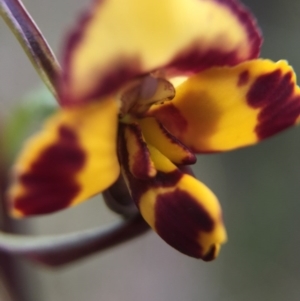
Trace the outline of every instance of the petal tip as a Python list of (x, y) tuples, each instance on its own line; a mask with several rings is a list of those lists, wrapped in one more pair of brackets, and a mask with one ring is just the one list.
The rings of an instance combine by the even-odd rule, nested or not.
[(220, 244), (214, 244), (216, 245), (212, 245), (209, 250), (202, 258), (202, 260), (206, 261), (207, 262), (212, 261), (218, 257), (220, 250), (221, 247)]

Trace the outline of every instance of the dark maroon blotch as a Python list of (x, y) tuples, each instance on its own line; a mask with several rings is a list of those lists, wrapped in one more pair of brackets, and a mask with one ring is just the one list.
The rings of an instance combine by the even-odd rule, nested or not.
[(292, 73), (290, 72), (283, 74), (281, 70), (278, 69), (270, 73), (258, 77), (250, 89), (247, 95), (247, 101), (250, 106), (261, 109), (258, 116), (258, 123), (255, 129), (259, 139), (264, 139), (273, 135), (295, 124), (296, 121), (300, 114), (300, 96), (295, 96), (295, 86), (292, 80)]
[[(158, 233), (166, 242), (181, 252), (193, 257), (206, 259), (209, 255), (203, 256), (203, 252), (198, 242), (200, 231), (209, 232), (213, 230), (214, 222), (206, 211), (191, 195), (184, 191), (177, 189), (175, 191), (158, 196), (155, 208), (156, 222), (155, 226)], [(172, 187), (176, 186), (184, 174), (179, 169), (170, 172), (164, 172), (158, 171), (156, 176), (147, 180), (138, 179), (130, 173), (128, 162), (129, 158), (126, 146), (126, 141), (124, 137), (124, 130), (128, 125), (121, 124), (119, 128), (118, 149), (118, 155), (120, 163), (122, 167), (128, 183), (133, 201), (139, 206), (139, 202), (142, 195), (150, 189)], [(184, 173), (187, 171), (183, 170)]]
[(180, 140), (180, 134), (185, 132), (187, 130), (188, 124), (187, 120), (183, 117), (179, 110), (171, 103), (167, 103), (169, 104), (165, 105), (152, 113), (155, 118), (173, 135)]
[(57, 142), (45, 149), (36, 162), (32, 164), (31, 168), (27, 173), (20, 176), (20, 184), (24, 186), (26, 190), (25, 194), (15, 200), (15, 208), (27, 215), (43, 214), (50, 213), (68, 207), (76, 195), (80, 191), (80, 187), (75, 178), (76, 173), (84, 166), (86, 156), (79, 144), (75, 133), (69, 127), (63, 126), (59, 128), (59, 138)]
[(167, 67), (173, 70), (174, 74), (194, 74), (209, 68), (219, 66), (232, 65), (236, 65), (239, 61), (236, 52), (232, 51), (233, 52), (223, 52), (217, 49), (212, 49), (204, 53), (199, 50), (196, 45), (192, 45), (185, 50), (181, 52)]
[[(102, 69), (98, 71), (101, 75), (98, 80), (98, 85), (95, 85), (95, 89), (85, 96), (83, 101), (87, 101), (102, 98), (114, 92), (116, 93), (124, 84), (128, 82), (132, 79), (141, 74), (141, 70), (139, 60), (136, 58), (125, 58), (120, 60), (116, 59), (114, 60), (120, 62), (113, 65), (108, 66), (105, 76)], [(94, 75), (97, 77), (97, 74)]]
[(184, 254), (198, 258), (203, 257), (201, 246), (199, 246), (199, 236), (200, 232), (209, 232), (213, 230), (214, 225), (213, 221), (207, 212), (191, 195), (184, 191), (177, 189), (174, 192), (166, 193), (157, 197), (155, 209), (155, 221), (156, 219), (155, 227), (158, 234), (169, 244)]
[(244, 71), (239, 74), (238, 85), (239, 87), (247, 84), (249, 80), (250, 76), (249, 72), (250, 71), (246, 70)]
[(171, 172), (165, 173), (158, 170), (155, 177), (146, 179), (140, 179), (132, 175), (129, 168), (129, 156), (128, 152), (124, 132), (125, 128), (129, 126), (121, 123), (119, 127), (118, 148), (118, 156), (121, 166), (122, 166), (130, 187), (133, 200), (138, 206), (140, 198), (143, 194), (151, 188), (166, 187), (172, 187), (177, 184), (183, 175), (179, 170), (175, 170)]
[(132, 168), (133, 175), (136, 177), (140, 179), (148, 179), (149, 177), (149, 171), (151, 164), (151, 160), (149, 151), (145, 142), (142, 135), (141, 130), (138, 124), (129, 124), (131, 125), (127, 125), (127, 129), (135, 136), (138, 144), (138, 152), (135, 154), (134, 161)]
[(276, 71), (266, 74), (263, 75), (257, 78), (255, 82), (252, 85), (250, 89), (247, 94), (247, 101), (249, 105), (255, 108), (258, 108), (266, 105), (271, 101), (273, 96), (274, 96), (274, 89), (279, 83), (281, 79), (282, 75), (280, 70), (276, 70)]

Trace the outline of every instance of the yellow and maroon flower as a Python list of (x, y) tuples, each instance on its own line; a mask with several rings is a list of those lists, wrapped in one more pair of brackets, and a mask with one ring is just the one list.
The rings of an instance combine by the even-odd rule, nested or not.
[(244, 6), (233, 0), (96, 0), (91, 8), (85, 12), (77, 26), (68, 39), (65, 49), (63, 65), (63, 75), (58, 84), (60, 102), (62, 109), (47, 122), (43, 130), (29, 141), (14, 166), (14, 182), (9, 192), (11, 213), (17, 217), (48, 213), (75, 205), (109, 188), (117, 179), (121, 171), (132, 198), (147, 222), (166, 242), (184, 254), (206, 260), (214, 260), (226, 238), (220, 206), (214, 194), (183, 167), (196, 162), (195, 153), (210, 153), (230, 150), (254, 144), (297, 123), (300, 115), (300, 95), (292, 68), (284, 61), (275, 63), (269, 60), (257, 59), (260, 50), (261, 38), (253, 18)]

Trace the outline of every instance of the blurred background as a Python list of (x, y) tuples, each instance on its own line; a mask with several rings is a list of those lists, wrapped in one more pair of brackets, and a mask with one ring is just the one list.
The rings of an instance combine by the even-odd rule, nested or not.
[[(205, 263), (182, 255), (167, 245), (154, 233), (150, 232), (142, 237), (118, 247), (82, 260), (72, 265), (56, 269), (47, 268), (21, 259), (17, 261), (20, 272), (17, 282), (19, 292), (23, 294), (23, 301), (83, 300), (128, 301), (148, 301), (152, 300), (167, 301), (242, 301), (265, 301), (300, 300), (300, 217), (300, 155), (300, 128), (294, 128), (257, 146), (224, 154), (200, 156), (194, 169), (198, 177), (212, 189), (220, 199), (229, 236), (229, 241), (223, 248), (220, 256), (215, 262)], [(300, 0), (281, 1), (277, 0), (244, 0), (243, 2), (253, 11), (264, 34), (265, 40), (261, 56), (276, 60), (286, 58), (300, 75), (300, 58), (299, 54), (300, 42)], [(41, 82), (13, 36), (3, 21), (0, 21), (0, 106), (1, 118), (8, 118), (16, 105), (29, 91), (39, 87)], [(98, 226), (119, 219), (107, 209), (99, 197), (80, 206), (48, 216), (28, 219), (16, 222), (19, 230), (35, 234), (63, 233)], [(38, 0), (22, 0), (54, 50), (59, 55), (65, 31), (74, 23), (74, 18), (87, 1), (71, 0), (58, 1)], [(0, 300), (9, 301), (0, 283)]]

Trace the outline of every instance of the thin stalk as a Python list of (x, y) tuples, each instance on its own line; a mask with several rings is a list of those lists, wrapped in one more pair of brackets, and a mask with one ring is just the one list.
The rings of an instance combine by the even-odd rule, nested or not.
[[(0, 290), (6, 292), (8, 301), (28, 301), (33, 300), (31, 297), (31, 292), (27, 288), (28, 284), (34, 283), (34, 275), (30, 274), (30, 275), (26, 272), (18, 259), (13, 254), (5, 253), (0, 253), (0, 278), (3, 288), (0, 284)], [(4, 153), (0, 153), (0, 217), (1, 225), (0, 227), (1, 231), (6, 231), (12, 233), (20, 233), (20, 229), (18, 225), (11, 219), (6, 215), (5, 210), (5, 206), (4, 201), (7, 184), (6, 173), (7, 175), (7, 167), (4, 161), (3, 154)], [(1, 130), (0, 133), (0, 145), (3, 145), (1, 137)], [(24, 231), (24, 226), (21, 230)]]
[(0, 0), (0, 14), (19, 42), (39, 75), (52, 94), (57, 98), (56, 82), (60, 72), (60, 66), (51, 49), (35, 23), (20, 0)]
[(73, 263), (77, 260), (102, 251), (106, 250), (143, 234), (150, 229), (148, 225), (141, 216), (140, 214), (136, 214), (130, 219), (117, 222), (104, 228), (97, 228), (66, 234), (62, 234), (53, 236), (47, 235), (41, 236), (23, 235), (11, 234), (0, 231), (0, 253), (22, 256), (28, 259), (33, 260), (52, 267)]

